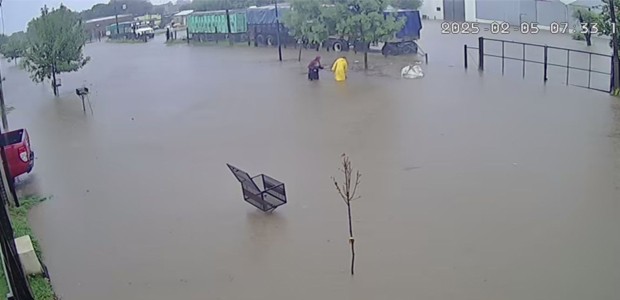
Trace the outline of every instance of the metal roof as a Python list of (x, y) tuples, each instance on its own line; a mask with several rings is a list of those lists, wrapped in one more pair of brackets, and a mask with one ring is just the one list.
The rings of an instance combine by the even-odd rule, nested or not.
[[(109, 16), (107, 17), (98, 18), (94, 19), (86, 20), (85, 23), (92, 23), (99, 22), (103, 21), (112, 20), (116, 18), (116, 16)], [(130, 14), (125, 14), (123, 15), (118, 15), (119, 18), (126, 17), (132, 17), (132, 15)]]
[(173, 15), (176, 17), (179, 16), (187, 16), (194, 12), (193, 10), (185, 10), (180, 12), (179, 12)]

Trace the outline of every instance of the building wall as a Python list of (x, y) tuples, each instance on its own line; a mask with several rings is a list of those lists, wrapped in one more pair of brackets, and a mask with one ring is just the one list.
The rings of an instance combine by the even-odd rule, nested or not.
[[(575, 6), (571, 5), (567, 6), (559, 0), (466, 0), (466, 20), (473, 22), (476, 21), (481, 22), (500, 21), (507, 22), (513, 25), (518, 25), (522, 22), (535, 22), (544, 28), (549, 26), (552, 22), (563, 23), (568, 22), (572, 26), (577, 23), (572, 16)], [(579, 4), (584, 3), (592, 6), (602, 4), (602, 0), (579, 0)]]
[(477, 21), (476, 14), (476, 1), (474, 0), (465, 0), (465, 17), (467, 22), (475, 22)]
[(431, 19), (443, 19), (443, 0), (424, 0), (422, 5), (419, 10), (422, 16), (426, 16), (426, 18)]
[[(85, 23), (84, 28), (87, 35), (91, 37), (89, 38), (95, 40), (100, 36), (106, 36), (106, 26), (108, 26), (116, 23), (116, 18), (111, 18), (109, 19), (103, 20), (95, 22)], [(118, 22), (121, 23), (131, 21), (133, 21), (133, 16), (118, 16)]]

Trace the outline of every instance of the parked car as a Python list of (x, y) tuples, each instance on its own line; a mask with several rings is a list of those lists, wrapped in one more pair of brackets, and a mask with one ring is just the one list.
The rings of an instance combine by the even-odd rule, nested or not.
[(34, 151), (32, 151), (30, 141), (29, 135), (26, 129), (20, 129), (4, 133), (0, 137), (0, 144), (4, 149), (10, 173), (8, 177), (9, 179), (13, 179), (21, 175), (31, 172), (34, 166)]
[(135, 30), (136, 36), (139, 37), (147, 36), (147, 37), (152, 39), (155, 35), (154, 30), (150, 27), (142, 27)]

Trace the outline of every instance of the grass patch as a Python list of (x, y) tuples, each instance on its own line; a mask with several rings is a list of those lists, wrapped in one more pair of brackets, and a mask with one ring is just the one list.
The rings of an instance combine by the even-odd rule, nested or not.
[(0, 268), (0, 299), (6, 299), (6, 295), (8, 294), (9, 290), (6, 277), (5, 277), (3, 268)]
[[(219, 40), (218, 42), (212, 41), (205, 41), (199, 42), (191, 39), (189, 44), (198, 46), (223, 46), (227, 47), (231, 46), (229, 42), (226, 40)], [(166, 46), (167, 45), (188, 44), (188, 43), (187, 39), (183, 38), (178, 38), (180, 39), (172, 39), (165, 42)], [(247, 42), (234, 42), (232, 46), (244, 46), (248, 47)]]
[[(20, 200), (20, 207), (10, 207), (9, 212), (11, 219), (15, 237), (26, 235), (30, 236), (36, 253), (39, 258), (42, 258), (42, 255), (40, 245), (33, 233), (28, 221), (28, 213), (30, 209), (46, 199), (47, 198), (33, 197), (28, 197)], [(29, 276), (29, 282), (35, 300), (56, 300), (57, 298), (48, 279), (41, 275), (37, 275), (33, 276)], [(3, 300), (8, 291), (8, 287), (6, 283), (6, 279), (3, 273), (3, 269), (0, 268), (0, 273), (2, 273), (0, 277), (0, 295)]]
[(105, 41), (109, 43), (129, 44), (143, 44), (145, 43), (144, 40), (130, 39), (109, 39)]
[(177, 40), (172, 39), (167, 41), (166, 40), (165, 44), (168, 45), (187, 44), (187, 40), (181, 39), (175, 39)]

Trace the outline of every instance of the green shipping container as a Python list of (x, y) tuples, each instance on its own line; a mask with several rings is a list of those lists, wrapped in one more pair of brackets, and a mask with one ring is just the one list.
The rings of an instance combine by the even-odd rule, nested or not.
[[(119, 29), (118, 31), (121, 35), (122, 34), (132, 33), (133, 31), (131, 22), (125, 22), (117, 24)], [(110, 35), (116, 35), (117, 33), (117, 28), (116, 24), (112, 24), (107, 26), (106, 27), (106, 31), (110, 33)]]
[[(188, 16), (187, 21), (189, 33), (228, 33), (228, 29), (226, 13), (225, 11), (212, 11), (208, 12), (195, 12)], [(230, 17), (231, 33), (243, 33), (247, 32), (247, 21), (245, 11), (230, 11), (229, 14)]]

